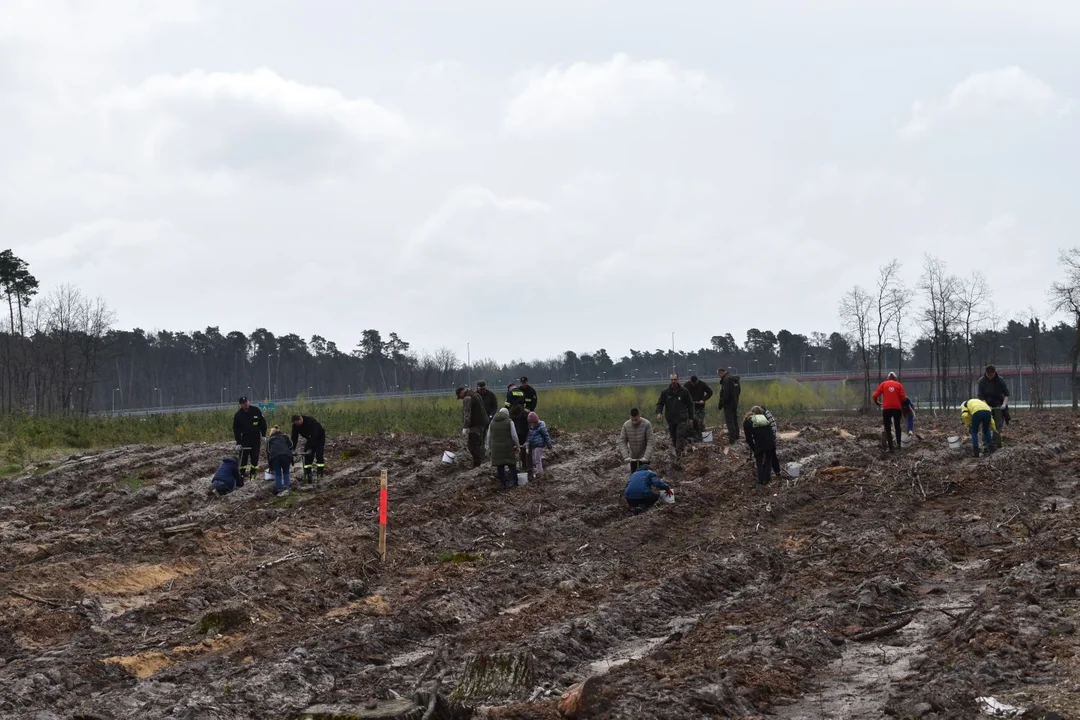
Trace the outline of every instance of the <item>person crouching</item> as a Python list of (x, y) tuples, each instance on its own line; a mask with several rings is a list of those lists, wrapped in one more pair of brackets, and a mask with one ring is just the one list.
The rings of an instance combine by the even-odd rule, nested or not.
[(624, 496), (632, 512), (636, 515), (652, 507), (659, 500), (659, 491), (663, 491), (670, 496), (672, 489), (652, 471), (645, 463), (641, 463), (640, 469), (630, 475), (624, 492)]
[(241, 476), (238, 463), (237, 458), (229, 456), (223, 458), (211, 481), (213, 491), (220, 495), (225, 495), (230, 493), (239, 487), (243, 487), (244, 482)]
[(756, 487), (765, 486), (770, 480), (773, 466), (778, 464), (776, 456), (776, 434), (772, 423), (761, 406), (753, 406), (744, 418), (743, 428), (747, 443), (754, 454), (757, 476)]
[(497, 475), (500, 485), (505, 490), (516, 486), (517, 474), (517, 451), (521, 444), (518, 438), (517, 429), (510, 417), (510, 409), (502, 408), (495, 415), (488, 428), (486, 445), (490, 448), (492, 466), (497, 469)]

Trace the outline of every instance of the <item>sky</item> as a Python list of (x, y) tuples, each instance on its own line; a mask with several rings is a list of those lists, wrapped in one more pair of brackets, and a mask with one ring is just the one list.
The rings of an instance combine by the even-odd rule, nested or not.
[(916, 286), (925, 254), (932, 253), (959, 277), (979, 270), (993, 286), (996, 307), (1005, 314), (1046, 313), (1046, 289), (1058, 276), (1058, 250), (1076, 245), (1080, 215), (1080, 3), (1063, 0), (818, 0), (814, 1), (472, 0), (3, 0), (0, 20), (0, 244), (27, 260), (45, 291), (66, 282), (109, 302), (121, 328), (254, 330), (323, 336), (350, 350), (366, 327), (397, 333), (418, 351), (449, 347), (462, 358), (529, 359), (605, 348), (615, 357), (634, 349), (695, 348), (726, 332), (741, 341), (749, 327), (805, 333), (839, 330), (839, 298), (856, 283), (872, 287), (878, 266), (898, 257), (906, 285)]

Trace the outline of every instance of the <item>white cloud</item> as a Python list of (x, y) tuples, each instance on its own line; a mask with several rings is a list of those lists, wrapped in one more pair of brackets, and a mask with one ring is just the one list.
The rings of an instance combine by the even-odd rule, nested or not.
[(610, 61), (599, 63), (577, 62), (565, 67), (556, 66), (544, 71), (533, 71), (517, 78), (523, 89), (509, 104), (505, 116), (505, 127), (509, 132), (525, 135), (549, 131), (583, 131), (642, 114), (692, 110), (711, 112), (723, 111), (725, 106), (719, 90), (703, 72), (685, 70), (671, 60), (634, 61), (626, 54), (617, 54)]
[(88, 51), (105, 51), (128, 45), (145, 42), (151, 32), (163, 27), (193, 25), (204, 22), (212, 15), (200, 0), (46, 0), (5, 0), (0, 6), (0, 38), (26, 42), (40, 48), (48, 47), (50, 52), (84, 53)]
[(411, 261), (421, 255), (428, 259), (472, 261), (490, 256), (522, 240), (519, 235), (522, 223), (536, 225), (544, 222), (544, 218), (550, 210), (549, 206), (537, 200), (519, 197), (501, 198), (485, 187), (468, 187), (455, 190), (442, 204), (407, 240), (405, 256)]
[(63, 280), (85, 286), (87, 278), (84, 272), (107, 270), (117, 261), (127, 262), (135, 258), (149, 260), (172, 247), (181, 247), (191, 242), (168, 221), (163, 219), (141, 220), (125, 220), (114, 218), (100, 218), (95, 220), (76, 224), (64, 232), (20, 247), (27, 257), (52, 271), (60, 268), (75, 275)]
[(1071, 111), (1074, 102), (1062, 96), (1046, 81), (1014, 65), (996, 70), (975, 73), (955, 85), (944, 99), (930, 103), (921, 100), (913, 102), (911, 118), (901, 131), (903, 135), (914, 136), (923, 134), (953, 118), (967, 118), (985, 116), (996, 112), (1019, 111), (1043, 117), (1059, 117)]
[(378, 154), (375, 146), (409, 140), (415, 133), (403, 116), (365, 97), (348, 98), (335, 88), (306, 85), (282, 77), (272, 70), (263, 68), (249, 73), (206, 72), (196, 69), (183, 75), (157, 74), (132, 87), (121, 87), (99, 98), (97, 105), (104, 130), (115, 142), (137, 145), (143, 163), (165, 163), (209, 171), (225, 167), (241, 171), (266, 169), (301, 172), (346, 166), (358, 159), (370, 159)]

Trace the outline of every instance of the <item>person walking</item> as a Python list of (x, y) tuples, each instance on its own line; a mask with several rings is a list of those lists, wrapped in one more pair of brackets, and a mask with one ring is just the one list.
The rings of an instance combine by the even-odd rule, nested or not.
[(888, 447), (888, 452), (893, 452), (894, 448), (893, 438), (895, 432), (895, 444), (898, 449), (901, 444), (901, 422), (906, 394), (903, 386), (897, 379), (896, 373), (890, 372), (886, 380), (880, 384), (873, 394), (872, 398), (876, 405), (881, 406), (885, 437)]
[(482, 400), (478, 394), (463, 387), (459, 387), (456, 391), (457, 398), (463, 402), (462, 409), (462, 435), (467, 438), (467, 446), (472, 458), (474, 468), (482, 466), (484, 461), (484, 438), (492, 419), (488, 415)]
[(488, 427), (486, 442), (491, 451), (491, 465), (497, 469), (497, 476), (501, 488), (508, 489), (516, 486), (517, 476), (516, 466), (517, 462), (517, 451), (520, 444), (516, 428), (510, 417), (510, 409), (503, 408), (498, 411)]
[(738, 407), (741, 389), (739, 376), (735, 375), (725, 368), (719, 368), (717, 374), (720, 380), (720, 394), (718, 408), (723, 411), (728, 434), (729, 443), (734, 444), (739, 438), (739, 430)]
[(527, 417), (529, 429), (527, 440), (527, 444), (530, 455), (532, 471), (533, 475), (538, 476), (543, 473), (542, 457), (544, 448), (552, 449), (553, 445), (545, 423), (539, 419), (535, 412), (530, 412)]
[(476, 385), (476, 394), (481, 398), (482, 404), (488, 416), (489, 420), (493, 418), (499, 407), (498, 399), (496, 395), (486, 387), (486, 382), (482, 381), (478, 381)]
[(537, 407), (538, 398), (536, 390), (530, 385), (527, 377), (521, 376), (518, 390), (522, 393), (524, 400), (524, 404), (526, 411), (531, 412), (535, 411)]
[(1005, 382), (997, 372), (995, 365), (988, 365), (979, 380), (977, 386), (977, 398), (989, 406), (995, 423), (993, 434), (995, 446), (1000, 446), (1000, 433), (1005, 424), (1003, 415), (1008, 409), (1009, 390)]
[(671, 487), (658, 477), (648, 466), (644, 465), (630, 476), (624, 491), (624, 496), (632, 512), (636, 515), (652, 507), (659, 500), (659, 491), (663, 491), (670, 496), (672, 492)]
[(629, 418), (622, 426), (617, 444), (619, 452), (628, 464), (631, 474), (650, 462), (653, 450), (653, 431), (651, 423), (641, 416), (638, 408), (631, 408)]
[(267, 423), (259, 407), (250, 405), (247, 397), (241, 396), (238, 401), (240, 409), (234, 414), (233, 423), (233, 431), (239, 457), (239, 471), (253, 479), (258, 469), (258, 465), (262, 438), (266, 436), (267, 430)]
[(974, 398), (967, 401), (961, 405), (961, 419), (969, 430), (975, 458), (980, 456), (979, 433), (981, 428), (986, 452), (990, 455), (994, 450), (994, 445), (992, 441), (992, 433), (997, 430), (992, 411), (992, 406), (980, 399)]
[(657, 402), (656, 409), (658, 420), (666, 419), (672, 443), (675, 448), (677, 458), (681, 456), (683, 451), (688, 424), (694, 416), (693, 402), (688, 391), (679, 382), (678, 374), (670, 374), (670, 385), (662, 391)]
[(700, 381), (696, 375), (692, 375), (686, 386), (693, 402), (694, 410), (693, 422), (695, 434), (699, 440), (705, 429), (706, 402), (713, 397), (713, 392), (711, 388), (707, 383)]
[(289, 437), (282, 433), (278, 426), (273, 426), (269, 432), (266, 445), (266, 450), (268, 465), (274, 477), (275, 485), (275, 494), (279, 497), (288, 496), (290, 489), (290, 473), (294, 446)]
[(762, 487), (770, 481), (772, 471), (778, 472), (779, 464), (776, 454), (776, 433), (774, 424), (762, 406), (754, 406), (745, 416), (743, 427), (746, 441), (754, 455), (757, 474), (756, 487)]
[(291, 439), (292, 445), (295, 449), (299, 437), (305, 438), (303, 473), (304, 483), (312, 483), (312, 469), (314, 468), (317, 479), (322, 479), (325, 469), (324, 449), (325, 445), (325, 431), (322, 425), (311, 416), (295, 414), (291, 416), (292, 424), (292, 430)]

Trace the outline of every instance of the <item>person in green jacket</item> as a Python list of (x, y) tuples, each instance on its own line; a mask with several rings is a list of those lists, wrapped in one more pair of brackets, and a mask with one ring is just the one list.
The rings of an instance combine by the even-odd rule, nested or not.
[(497, 475), (500, 485), (505, 490), (516, 486), (517, 476), (517, 461), (520, 443), (516, 427), (510, 416), (509, 408), (501, 408), (492, 420), (488, 429), (486, 445), (490, 448), (492, 466), (497, 469)]

